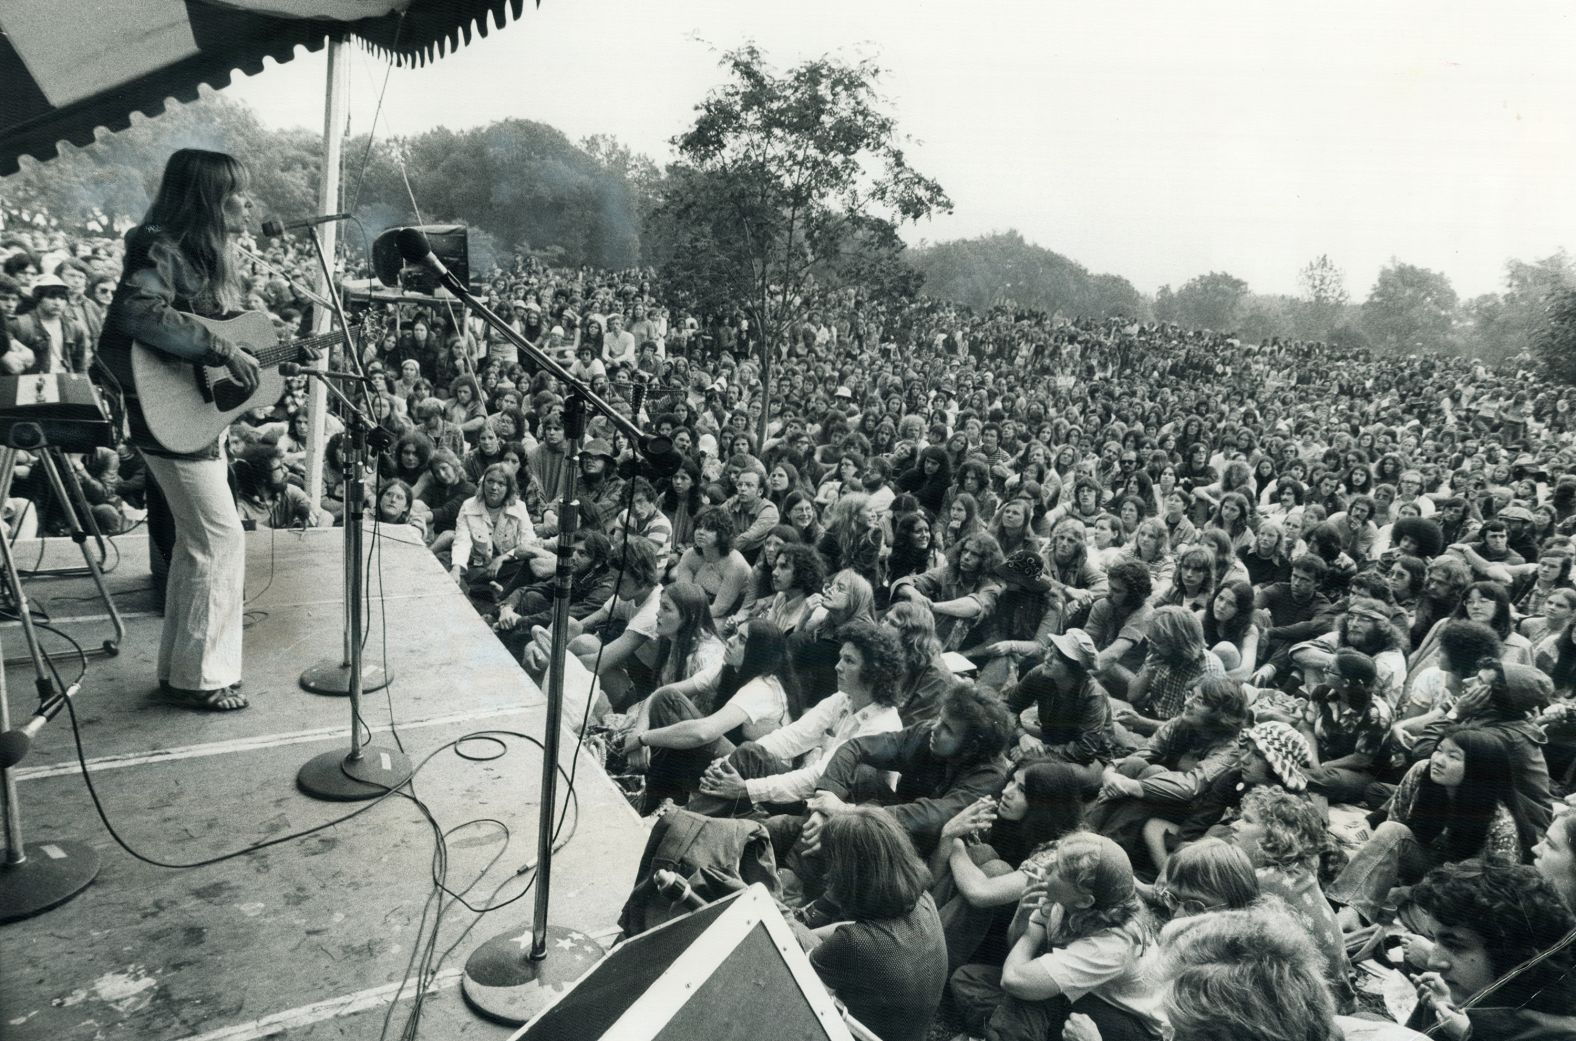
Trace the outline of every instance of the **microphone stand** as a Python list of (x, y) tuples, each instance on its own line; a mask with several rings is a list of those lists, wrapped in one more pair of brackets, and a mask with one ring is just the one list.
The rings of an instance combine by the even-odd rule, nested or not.
[[(364, 566), (363, 558), (364, 474), (369, 463), (369, 439), (382, 430), (323, 373), (309, 371), (344, 405), (347, 436), (343, 453), (344, 521), (344, 563), (345, 657), (343, 665), (330, 661), (302, 675), (302, 685), (322, 693), (340, 693), (307, 685), (308, 676), (328, 682), (339, 678), (341, 668), (351, 710), (351, 732), (349, 752), (331, 751), (312, 758), (298, 770), (297, 785), (304, 794), (324, 800), (351, 801), (375, 798), (408, 782), (413, 772), (411, 761), (399, 750), (363, 742), (362, 695), (368, 689), (363, 658), (363, 606)], [(346, 354), (359, 374), (359, 352), (336, 294), (330, 293), (332, 309), (346, 341)], [(308, 229), (327, 285), (332, 287), (332, 274), (315, 230)], [(380, 670), (376, 672), (377, 686), (387, 685), (388, 677)], [(364, 398), (368, 395), (365, 383), (357, 380)]]
[[(352, 619), (353, 586), (361, 584), (360, 529), (349, 524), (346, 517), (343, 558), (344, 626), (343, 656), (337, 661), (331, 658), (321, 660), (307, 667), (299, 676), (299, 684), (310, 693), (334, 696), (348, 696), (352, 689), (352, 657), (358, 657), (362, 634)], [(346, 355), (351, 360), (350, 369), (364, 376), (358, 345), (352, 338), (339, 295), (335, 290), (331, 272), (315, 228), (309, 226), (308, 232), (328, 288), (329, 306), (346, 340)], [(392, 671), (376, 664), (368, 665), (362, 661), (359, 673), (360, 693), (381, 690), (393, 680)], [(342, 402), (354, 413), (354, 406), (335, 390)], [(351, 458), (346, 454), (346, 479), (348, 483)], [(325, 381), (325, 388), (334, 389), (332, 384)]]
[[(85, 843), (58, 839), (42, 843), (24, 843), (21, 830), (20, 805), (15, 780), (14, 763), (0, 766), (0, 814), (4, 827), (4, 857), (0, 864), (0, 924), (32, 917), (65, 903), (91, 884), (100, 870), (100, 860), (95, 850)], [(37, 674), (42, 707), (56, 689), (38, 644), (25, 599), (18, 603), (24, 634)], [(0, 733), (9, 733), (11, 726), (4, 672), (0, 669)], [(0, 535), (0, 550), (7, 572), (15, 573), (7, 540)], [(62, 694), (67, 698), (75, 693), (74, 688)]]
[(586, 384), (509, 326), (467, 290), (428, 249), (423, 235), (407, 240), (401, 231), (401, 249), (407, 260), (421, 263), (434, 271), (443, 286), (542, 369), (554, 375), (568, 390), (565, 412), (568, 452), (560, 494), (552, 637), (545, 691), (547, 710), (539, 806), (534, 912), (529, 932), (511, 930), (487, 940), (470, 955), (463, 970), (462, 991), (468, 1003), (485, 1017), (508, 1023), (523, 1024), (600, 959), (604, 948), (582, 932), (548, 924), (553, 840), (557, 810), (556, 786), (559, 757), (572, 573), (571, 552), (579, 515), (575, 487), (587, 405), (605, 416), (658, 469), (677, 461), (666, 438), (647, 435)]

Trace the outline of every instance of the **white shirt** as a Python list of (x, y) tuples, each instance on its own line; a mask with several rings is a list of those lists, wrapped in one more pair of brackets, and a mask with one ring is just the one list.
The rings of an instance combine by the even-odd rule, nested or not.
[(870, 703), (857, 712), (850, 711), (848, 695), (837, 691), (809, 709), (796, 721), (758, 739), (757, 744), (764, 751), (788, 763), (804, 754), (804, 765), (784, 774), (745, 780), (747, 792), (753, 803), (793, 803), (807, 799), (814, 794), (817, 782), (833, 754), (847, 741), (857, 737), (902, 730), (903, 723), (896, 707)]

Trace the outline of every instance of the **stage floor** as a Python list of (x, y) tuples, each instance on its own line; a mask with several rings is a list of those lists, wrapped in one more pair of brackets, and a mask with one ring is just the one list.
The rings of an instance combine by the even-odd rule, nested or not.
[[(70, 902), (31, 919), (0, 926), (0, 1039), (248, 1041), (255, 1038), (376, 1038), (410, 960), (431, 886), (434, 836), (415, 804), (396, 797), (315, 834), (215, 865), (174, 871), (137, 861), (114, 842), (92, 809), (64, 713), (43, 730), (29, 755), (15, 770), (26, 842), (81, 840), (96, 849), (103, 863), (96, 881)], [(92, 658), (76, 705), (92, 777), (115, 829), (141, 854), (174, 863), (201, 860), (336, 819), (367, 804), (318, 801), (297, 791), (295, 773), (308, 758), (349, 745), (349, 701), (305, 693), (296, 680), (306, 665), (342, 655), (340, 531), (249, 533), (245, 711), (210, 715), (152, 703), (159, 628), (140, 534), (117, 539), (120, 562), (108, 579), (129, 630), (119, 656)], [(461, 827), (449, 838), (448, 884), (478, 906), (522, 891), (515, 871), (535, 857), (541, 752), (522, 738), (506, 738), (507, 754), (491, 762), (469, 762), (444, 743), (487, 728), (542, 736), (546, 709), (541, 692), (506, 654), (425, 548), (384, 538), (373, 556), (367, 661), (382, 663), (384, 638), (394, 684), (365, 698), (364, 717), (378, 746), (395, 746), (390, 721), (414, 762), (437, 750), (417, 775), (415, 789), (445, 831), (482, 817), (502, 821)], [(647, 830), (597, 764), (582, 755), (576, 779), (579, 807), (573, 838), (554, 860), (551, 921), (611, 941), (643, 847)], [(457, 905), (446, 915), (437, 950), (454, 944), (426, 1000), (419, 1037), (504, 1039), (512, 1030), (481, 1019), (464, 1004), (457, 983), (465, 958), (477, 944), (507, 929), (527, 931), (533, 900), (480, 916)], [(28, 579), (29, 599), (87, 647), (101, 644), (111, 630), (86, 578)], [(25, 722), (36, 702), (31, 666), (5, 670), (12, 726)], [(56, 540), (41, 548), (43, 565), (81, 563), (74, 545)], [(21, 630), (14, 622), (0, 628), (6, 657), (25, 653)], [(31, 567), (41, 551), (37, 543), (18, 546), (18, 564)], [(415, 989), (407, 985), (390, 1034), (396, 1037)], [(465, 749), (480, 758), (497, 753), (497, 747), (475, 742)], [(572, 739), (560, 761), (571, 768)], [(68, 682), (77, 665), (61, 662)], [(45, 648), (65, 646), (46, 634)]]

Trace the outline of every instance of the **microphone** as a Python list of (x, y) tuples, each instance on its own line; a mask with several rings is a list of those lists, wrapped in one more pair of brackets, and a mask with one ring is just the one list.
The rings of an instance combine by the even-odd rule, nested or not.
[(657, 869), (652, 876), (657, 892), (674, 903), (681, 902), (693, 910), (706, 906), (707, 901), (693, 890), (692, 886), (683, 877), (668, 869)]
[(424, 232), (414, 227), (406, 227), (398, 230), (396, 234), (396, 242), (400, 255), (406, 262), (426, 267), (436, 275), (440, 282), (447, 283), (455, 278), (452, 274), (432, 250), (429, 240)]
[(279, 365), (279, 370), (282, 375), (289, 376), (312, 376), (360, 381), (372, 383), (372, 378), (352, 372), (325, 369), (320, 370), (295, 362), (287, 362)]
[(277, 237), (287, 232), (306, 229), (326, 223), (349, 219), (353, 214), (343, 212), (332, 214), (324, 215), (288, 222), (282, 222), (276, 219), (264, 221), (261, 226), (262, 234), (266, 237)]
[(80, 684), (74, 684), (63, 693), (58, 693), (41, 702), (34, 716), (22, 727), (0, 733), (0, 769), (7, 769), (21, 761), (27, 753), (33, 739), (45, 725), (59, 713), (69, 699), (75, 696), (80, 689)]

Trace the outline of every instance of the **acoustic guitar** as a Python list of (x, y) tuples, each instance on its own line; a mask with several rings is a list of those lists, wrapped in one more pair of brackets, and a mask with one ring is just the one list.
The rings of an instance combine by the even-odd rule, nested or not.
[(283, 342), (278, 340), (272, 320), (263, 312), (251, 311), (224, 320), (192, 315), (188, 316), (254, 356), (261, 370), (258, 386), (248, 394), (224, 366), (209, 366), (184, 360), (134, 341), (131, 351), (131, 374), (149, 431), (169, 452), (199, 452), (219, 437), (238, 416), (251, 409), (276, 405), (286, 390), (286, 378), (278, 371), (281, 363), (305, 361), (309, 352), (343, 342), (343, 335), (337, 332)]

